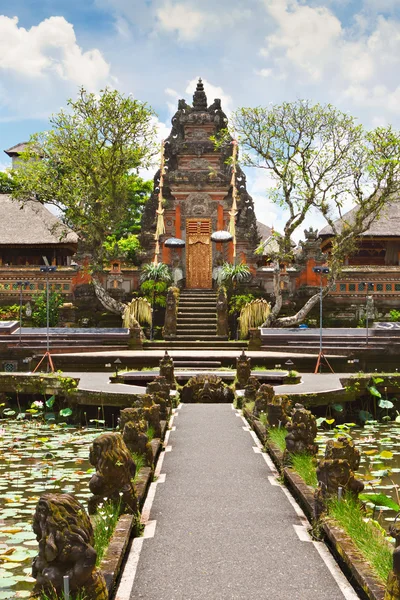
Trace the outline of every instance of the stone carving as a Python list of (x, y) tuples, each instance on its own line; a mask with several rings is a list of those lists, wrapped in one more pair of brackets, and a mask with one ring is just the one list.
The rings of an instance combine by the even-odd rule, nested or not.
[(70, 590), (74, 597), (79, 590), (83, 590), (86, 600), (108, 600), (108, 594), (104, 577), (96, 567), (96, 552), (94, 548), (94, 535), (90, 519), (83, 506), (71, 494), (58, 494), (46, 493), (39, 499), (33, 519), (33, 530), (39, 543), (39, 552), (33, 561), (32, 570), (32, 575), (36, 580), (34, 592), (35, 597), (41, 597), (41, 592), (56, 593), (59, 598), (63, 591), (63, 576), (69, 576)]
[(120, 413), (119, 427), (121, 431), (123, 431), (127, 423), (131, 421), (137, 423), (141, 431), (145, 433), (149, 427), (152, 427), (154, 431), (154, 437), (159, 438), (161, 437), (160, 408), (159, 404), (154, 404), (152, 396), (148, 395), (144, 395), (143, 398), (146, 398), (146, 403), (140, 407), (123, 409)]
[(395, 539), (395, 549), (393, 553), (393, 569), (389, 572), (384, 600), (398, 600), (400, 597), (400, 522), (396, 521), (390, 526), (389, 531), (390, 535)]
[(251, 358), (246, 356), (246, 355), (243, 349), (241, 356), (236, 359), (236, 369), (237, 387), (243, 389), (246, 385), (251, 374)]
[(332, 495), (337, 496), (339, 487), (343, 488), (343, 492), (347, 492), (357, 496), (364, 488), (364, 484), (355, 478), (354, 472), (358, 469), (360, 462), (360, 453), (356, 447), (353, 440), (345, 436), (340, 436), (336, 439), (328, 440), (326, 447), (324, 459), (320, 460), (317, 467), (318, 488), (315, 493), (315, 513), (318, 518), (323, 511), (326, 498)]
[(317, 430), (316, 420), (313, 414), (309, 411), (305, 409), (303, 405), (299, 404), (295, 404), (294, 409), (291, 414), (291, 420), (287, 425), (288, 434), (285, 439), (286, 445), (285, 455), (296, 453), (306, 453), (314, 455), (318, 452), (318, 447), (315, 441)]
[(221, 287), (218, 290), (216, 309), (217, 309), (217, 336), (228, 338), (229, 333), (228, 324), (228, 305), (226, 292), (225, 288)]
[(205, 159), (201, 158), (195, 158), (190, 161), (189, 165), (191, 169), (204, 170), (208, 170), (210, 167), (209, 161)]
[(156, 376), (154, 380), (147, 385), (146, 392), (148, 394), (152, 394), (154, 402), (160, 406), (160, 416), (162, 420), (166, 420), (168, 418), (169, 410), (171, 406), (170, 393), (171, 388), (164, 376)]
[(165, 318), (164, 327), (164, 336), (169, 337), (176, 337), (177, 329), (177, 313), (179, 293), (177, 294), (175, 290), (178, 288), (169, 288), (167, 293), (166, 304)]
[(257, 419), (261, 413), (267, 413), (267, 409), (268, 403), (270, 403), (274, 397), (275, 394), (272, 386), (268, 384), (262, 384), (258, 389), (256, 393), (255, 402), (253, 413)]
[(153, 454), (151, 445), (145, 432), (141, 430), (140, 423), (136, 422), (132, 420), (127, 422), (124, 427), (122, 434), (124, 442), (131, 453), (137, 453), (143, 455), (146, 459), (146, 464), (151, 466), (153, 462)]
[(267, 405), (267, 418), (268, 422), (271, 427), (285, 427), (289, 420), (290, 402), (287, 396), (276, 396), (272, 397), (270, 402)]
[(233, 402), (234, 398), (233, 391), (216, 375), (204, 375), (200, 374), (191, 378), (183, 388), (181, 393), (183, 402), (192, 403), (198, 402), (209, 403), (227, 403)]
[[(163, 376), (168, 384), (174, 390), (176, 386), (174, 372), (174, 363), (172, 357), (168, 353), (168, 351), (165, 351), (165, 355), (160, 361), (159, 366), (159, 370), (160, 376)], [(168, 397), (169, 399), (169, 392)]]
[[(208, 108), (206, 95), (200, 83), (194, 94), (192, 107), (183, 100), (179, 101), (178, 109), (172, 120), (172, 130), (166, 141), (165, 148), (165, 163), (168, 167), (164, 178), (163, 195), (167, 202), (169, 211), (175, 211), (177, 192), (189, 193), (188, 197), (181, 202), (181, 223), (184, 231), (186, 218), (195, 217), (210, 218), (215, 232), (217, 223), (217, 207), (220, 202), (226, 212), (230, 210), (232, 205), (232, 198), (229, 193), (231, 180), (231, 166), (229, 159), (232, 155), (233, 146), (229, 142), (222, 144), (216, 152), (210, 137), (227, 128), (227, 118), (221, 107), (221, 102), (217, 98)], [(254, 252), (258, 245), (259, 239), (253, 202), (246, 190), (246, 182), (244, 174), (238, 165), (237, 170), (237, 184), (239, 189), (236, 239), (239, 246), (242, 243), (248, 264), (255, 264)], [(141, 260), (146, 263), (153, 259), (155, 246), (156, 215), (160, 175), (159, 170), (154, 177), (154, 191), (144, 208), (141, 226), (141, 243), (143, 250)], [(185, 157), (190, 167), (185, 169), (180, 166), (180, 157)], [(182, 263), (186, 264), (187, 248), (182, 250)], [(213, 200), (215, 193), (223, 197), (221, 201)], [(212, 166), (205, 158), (213, 155)]]
[(154, 404), (149, 407), (144, 407), (142, 410), (142, 414), (148, 426), (152, 428), (154, 432), (154, 438), (161, 438), (161, 412), (160, 408), (161, 408), (159, 404)]
[(256, 377), (251, 375), (248, 379), (247, 384), (246, 384), (244, 389), (245, 391), (244, 395), (245, 401), (246, 403), (255, 401), (256, 399), (256, 393), (260, 386), (260, 382), (259, 381)]
[(119, 501), (121, 496), (122, 503), (121, 512), (129, 511), (134, 514), (137, 512), (137, 500), (132, 480), (135, 476), (136, 466), (127, 447), (124, 442), (120, 433), (104, 433), (95, 439), (90, 449), (90, 463), (96, 468), (96, 472), (89, 481), (89, 488), (93, 495), (88, 502), (89, 514), (95, 514), (98, 506), (102, 501), (111, 500)]

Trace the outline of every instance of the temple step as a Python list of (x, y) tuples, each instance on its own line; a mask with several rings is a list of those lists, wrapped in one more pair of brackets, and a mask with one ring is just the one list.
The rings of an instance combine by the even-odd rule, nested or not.
[(212, 338), (212, 341), (196, 340), (197, 341), (189, 340), (180, 340), (174, 337), (173, 339), (154, 342), (145, 341), (143, 346), (147, 349), (163, 349), (180, 350), (188, 352), (198, 350), (206, 350), (211, 351), (215, 350), (224, 351), (235, 351), (245, 349), (249, 346), (247, 341), (229, 341)]

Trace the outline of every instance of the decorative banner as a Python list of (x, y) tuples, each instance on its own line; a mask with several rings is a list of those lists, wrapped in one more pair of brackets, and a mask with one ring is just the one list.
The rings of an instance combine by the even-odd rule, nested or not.
[(233, 198), (231, 210), (229, 212), (230, 217), (228, 231), (232, 235), (233, 241), (233, 258), (236, 259), (236, 224), (237, 206), (237, 202), (238, 194), (236, 184), (236, 169), (238, 148), (238, 144), (236, 140), (233, 140), (232, 170), (231, 182), (232, 190), (232, 198)]
[(157, 216), (156, 221), (156, 231), (154, 237), (156, 242), (155, 249), (155, 254), (153, 263), (156, 264), (158, 263), (158, 256), (160, 252), (160, 236), (165, 233), (164, 213), (163, 204), (163, 195), (164, 173), (164, 169), (165, 165), (164, 158), (165, 144), (164, 139), (161, 144), (161, 154), (160, 177), (159, 186), (158, 203), (158, 207), (156, 213)]

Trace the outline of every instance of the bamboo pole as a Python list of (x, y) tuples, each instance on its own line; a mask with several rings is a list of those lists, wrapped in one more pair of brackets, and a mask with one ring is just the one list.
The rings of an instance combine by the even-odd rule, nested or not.
[(233, 140), (232, 169), (231, 181), (232, 191), (232, 206), (229, 212), (230, 219), (229, 222), (229, 231), (233, 237), (233, 254), (234, 264), (236, 261), (236, 226), (237, 204), (237, 198), (238, 194), (236, 184), (237, 155), (238, 153), (238, 144), (236, 140)]
[(155, 246), (155, 253), (153, 263), (158, 265), (158, 258), (160, 251), (160, 236), (165, 233), (164, 213), (163, 204), (163, 191), (164, 179), (165, 157), (165, 144), (164, 139), (161, 144), (161, 156), (160, 173), (160, 177), (158, 199), (158, 207), (156, 213), (156, 231), (154, 237), (156, 243)]

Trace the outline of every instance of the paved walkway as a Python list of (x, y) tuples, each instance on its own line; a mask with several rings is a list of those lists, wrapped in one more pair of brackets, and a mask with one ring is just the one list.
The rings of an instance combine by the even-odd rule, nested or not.
[[(244, 426), (242, 418), (227, 404), (187, 404), (177, 411), (176, 431), (171, 431), (158, 482), (152, 484), (143, 517), (147, 522), (144, 537), (135, 539), (115, 600), (319, 600), (354, 600), (358, 598), (335, 564), (323, 543), (312, 542), (308, 535), (304, 517), (285, 488), (280, 486), (268, 456), (261, 453), (259, 444)], [(149, 512), (153, 494), (154, 501)]]
[[(146, 393), (146, 387), (142, 386), (123, 384), (112, 384), (109, 379), (113, 373), (107, 372), (73, 372), (65, 371), (62, 375), (67, 376), (75, 377), (79, 379), (78, 389), (81, 390), (122, 394), (142, 394)], [(288, 385), (274, 386), (275, 392), (282, 394), (297, 394), (324, 392), (343, 389), (339, 378), (346, 377), (352, 374), (320, 374), (302, 373), (302, 383), (295, 385)], [(177, 368), (174, 373), (178, 374), (180, 372)], [(158, 374), (158, 369), (154, 371), (154, 375)], [(190, 374), (196, 374), (200, 371), (194, 371)], [(252, 374), (257, 375), (256, 370)], [(189, 372), (185, 371), (186, 375)]]

